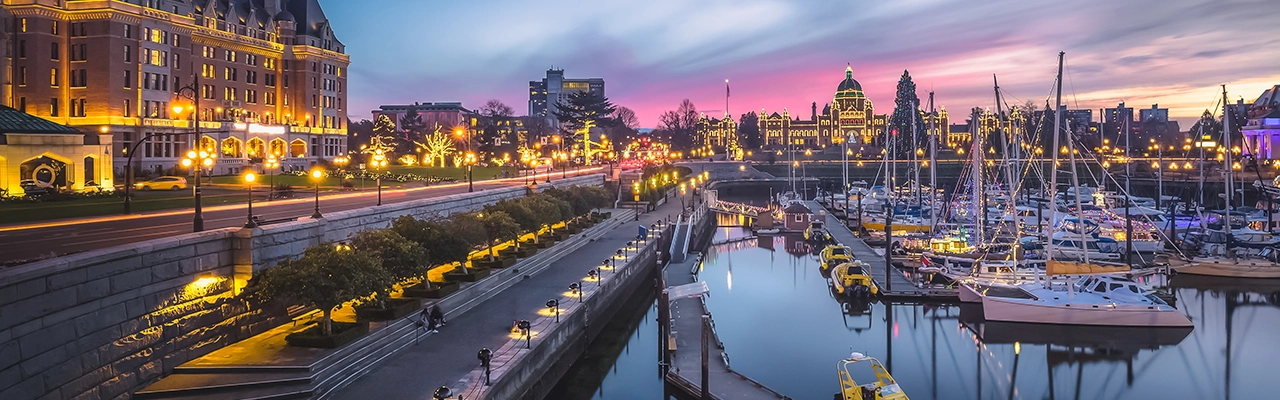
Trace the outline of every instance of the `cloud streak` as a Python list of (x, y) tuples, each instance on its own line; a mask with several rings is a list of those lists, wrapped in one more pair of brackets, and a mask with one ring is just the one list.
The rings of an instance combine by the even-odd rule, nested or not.
[(1177, 118), (1191, 119), (1212, 102), (1225, 82), (1233, 94), (1249, 100), (1280, 79), (1274, 67), (1280, 53), (1280, 25), (1270, 21), (1280, 13), (1280, 4), (1272, 0), (1159, 1), (917, 0), (874, 2), (842, 0), (787, 1), (771, 0), (522, 1), (426, 2), (406, 0), (383, 0), (375, 8), (364, 2), (330, 1), (323, 5), (352, 57), (349, 115), (364, 119), (377, 105), (418, 101), (460, 101), (475, 106), (490, 98), (502, 99), (520, 112), (526, 109), (528, 81), (539, 79), (548, 67), (564, 68), (570, 77), (605, 77), (608, 97), (636, 110), (644, 126), (656, 126), (658, 115), (687, 97), (706, 110), (723, 110), (723, 79), (732, 79), (731, 112), (788, 109), (805, 116), (812, 102), (829, 103), (847, 62), (881, 114), (891, 107), (897, 78), (905, 68), (913, 73), (921, 98), (934, 89), (939, 103), (953, 110), (993, 106), (992, 74), (998, 74), (1003, 91), (1013, 99), (1043, 102), (1053, 84), (1057, 51), (1067, 51), (1068, 78), (1064, 80), (1064, 97), (1080, 108), (1112, 107), (1121, 99), (1134, 106), (1159, 102)]

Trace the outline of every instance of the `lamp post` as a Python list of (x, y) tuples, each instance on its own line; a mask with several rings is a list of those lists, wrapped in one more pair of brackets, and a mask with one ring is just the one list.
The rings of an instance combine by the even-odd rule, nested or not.
[(374, 149), (370, 163), (370, 167), (376, 171), (375, 174), (377, 189), (377, 205), (382, 206), (381, 173), (380, 169), (385, 168), (388, 164), (387, 158), (382, 149)]
[(248, 196), (247, 221), (244, 228), (255, 228), (257, 225), (254, 218), (252, 209), (253, 199), (253, 183), (257, 177), (255, 173), (252, 172), (248, 172), (244, 174), (243, 178), (248, 188), (249, 195)]
[(473, 166), (476, 162), (477, 157), (473, 152), (467, 151), (469, 152), (465, 155), (464, 162), (467, 167), (468, 192), (474, 192), (473, 181)]
[(182, 165), (193, 169), (195, 181), (194, 194), (195, 204), (193, 222), (193, 232), (200, 232), (204, 230), (204, 221), (202, 213), (202, 195), (200, 183), (201, 179), (200, 173), (202, 168), (209, 167), (213, 165), (216, 155), (210, 151), (200, 150), (189, 150), (185, 158), (181, 161)]
[(311, 171), (310, 175), (315, 183), (315, 205), (314, 212), (311, 218), (318, 219), (323, 217), (320, 211), (320, 201), (319, 190), (320, 182), (323, 177), (323, 172), (320, 168), (316, 168)]
[(267, 200), (270, 201), (273, 196), (275, 188), (274, 183), (274, 175), (272, 172), (273, 169), (277, 169), (279, 167), (279, 163), (276, 154), (270, 154), (264, 163), (264, 172), (268, 174), (270, 182), (269, 193)]
[(464, 160), (467, 167), (468, 192), (473, 192), (472, 169), (474, 155), (471, 150), (471, 131), (463, 128), (455, 128), (455, 135), (459, 137), (465, 137), (467, 151)]
[(524, 331), (526, 339), (526, 349), (531, 349), (531, 325), (530, 321), (526, 320), (520, 320), (517, 324), (518, 328)]
[(485, 385), (490, 385), (490, 366), (492, 358), (492, 351), (487, 348), (482, 348), (478, 353), (477, 357), (481, 362), (482, 366), (485, 371)]
[(547, 301), (546, 306), (549, 308), (553, 309), (554, 315), (555, 313), (556, 322), (559, 323), (559, 319), (560, 313), (558, 308), (559, 304), (558, 299), (552, 299)]

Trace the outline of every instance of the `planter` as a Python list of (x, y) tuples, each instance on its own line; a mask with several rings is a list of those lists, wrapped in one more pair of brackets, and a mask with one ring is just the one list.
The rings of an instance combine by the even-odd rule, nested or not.
[(448, 281), (453, 282), (475, 282), (490, 275), (490, 271), (486, 269), (474, 267), (470, 269), (470, 273), (462, 273), (460, 268), (454, 271), (444, 274), (444, 278)]
[(365, 321), (382, 321), (398, 319), (418, 311), (421, 307), (421, 301), (415, 298), (401, 298), (388, 300), (388, 309), (379, 308), (376, 304), (358, 306), (354, 308), (358, 320)]
[(511, 253), (518, 258), (527, 258), (532, 256), (537, 253), (538, 248), (531, 243), (522, 243), (520, 249)]
[(563, 241), (569, 238), (570, 234), (570, 233), (563, 229), (558, 231), (552, 236), (557, 241)]
[(573, 234), (577, 234), (582, 232), (584, 228), (584, 227), (580, 225), (575, 224), (567, 227), (566, 229), (569, 233)]
[(480, 260), (473, 260), (472, 265), (477, 268), (494, 269), (510, 267), (516, 263), (516, 258), (513, 256), (509, 257), (497, 258), (491, 261), (486, 257)]
[(548, 237), (543, 237), (539, 239), (539, 243), (535, 245), (537, 248), (544, 249), (548, 248), (554, 245), (556, 241), (553, 237), (547, 236)]
[(344, 323), (332, 322), (333, 334), (328, 336), (321, 335), (321, 327), (319, 323), (305, 330), (287, 335), (285, 339), (288, 345), (298, 347), (325, 348), (336, 348), (351, 342), (368, 333), (368, 324), (363, 322), (351, 323)]
[(402, 295), (406, 297), (427, 298), (437, 299), (442, 298), (457, 291), (459, 287), (458, 282), (432, 282), (432, 289), (427, 289), (426, 285), (422, 283), (412, 286), (404, 288)]

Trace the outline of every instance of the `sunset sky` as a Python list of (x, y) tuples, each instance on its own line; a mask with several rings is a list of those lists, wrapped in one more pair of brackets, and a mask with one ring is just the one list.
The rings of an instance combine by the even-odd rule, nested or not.
[(321, 3), (351, 57), (349, 112), (353, 120), (366, 119), (378, 105), (457, 100), (474, 109), (490, 98), (501, 99), (523, 115), (527, 110), (527, 85), (553, 66), (565, 69), (567, 77), (600, 77), (606, 79), (606, 94), (616, 104), (635, 109), (643, 127), (656, 127), (659, 114), (687, 98), (711, 115), (724, 113), (724, 79), (732, 81), (731, 113), (788, 108), (807, 118), (811, 102), (829, 103), (848, 63), (880, 114), (891, 112), (896, 81), (904, 69), (910, 70), (923, 103), (929, 90), (935, 91), (937, 104), (960, 114), (971, 107), (995, 107), (991, 75), (996, 73), (1011, 105), (1030, 99), (1042, 105), (1052, 89), (1058, 51), (1066, 51), (1065, 103), (1072, 108), (1114, 107), (1120, 100), (1140, 109), (1159, 103), (1184, 125), (1221, 97), (1220, 84), (1228, 84), (1230, 99), (1252, 101), (1265, 89), (1280, 82), (1280, 1), (1272, 0), (1080, 0), (1067, 2), (1031, 0), (895, 0), (891, 1), (833, 0), (649, 0), (531, 1), (527, 0), (427, 1), (415, 0), (327, 1)]

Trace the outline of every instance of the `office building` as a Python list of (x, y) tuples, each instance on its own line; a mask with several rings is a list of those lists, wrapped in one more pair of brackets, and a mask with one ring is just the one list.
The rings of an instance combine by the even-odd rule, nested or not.
[(595, 95), (604, 96), (604, 80), (600, 78), (572, 79), (564, 78), (564, 69), (548, 69), (542, 81), (529, 81), (529, 94), (528, 115), (547, 118), (550, 124), (556, 125), (554, 115), (559, 103), (567, 100), (569, 95), (576, 92), (590, 92)]

